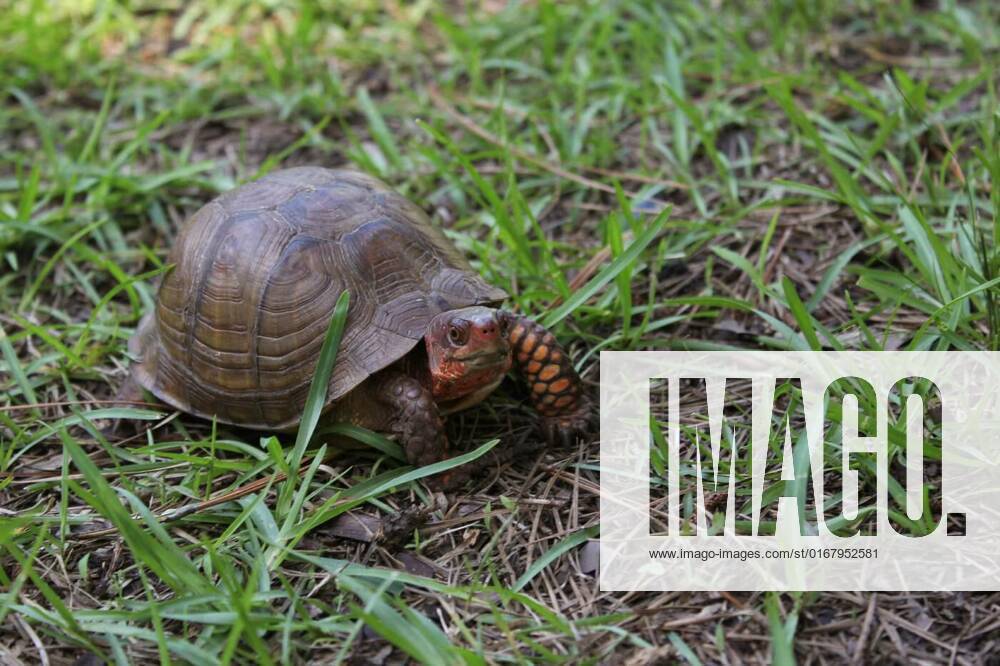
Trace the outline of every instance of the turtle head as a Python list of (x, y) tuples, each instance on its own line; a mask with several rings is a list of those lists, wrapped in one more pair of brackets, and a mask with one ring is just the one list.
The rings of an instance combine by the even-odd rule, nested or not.
[[(438, 402), (447, 402), (475, 397), (481, 399), (497, 386), (511, 367), (511, 347), (508, 336), (511, 323), (509, 314), (501, 310), (479, 306), (474, 306), (441, 313), (431, 320), (424, 338), (428, 355), (432, 393)], [(465, 400), (464, 404), (471, 404), (475, 400)]]

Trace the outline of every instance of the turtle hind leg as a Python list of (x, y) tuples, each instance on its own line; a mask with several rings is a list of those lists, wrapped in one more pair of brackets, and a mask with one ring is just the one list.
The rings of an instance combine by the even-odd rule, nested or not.
[(123, 383), (119, 387), (112, 400), (115, 406), (128, 406), (136, 403), (145, 402), (145, 395), (144, 390), (135, 378), (134, 373), (130, 372)]
[[(145, 391), (135, 378), (131, 371), (122, 384), (118, 388), (110, 402), (109, 407), (134, 407), (136, 403), (145, 402)], [(111, 423), (100, 429), (101, 435), (106, 439), (113, 439), (130, 438), (142, 431), (139, 422), (132, 419), (122, 418), (113, 418)]]
[(590, 400), (584, 392), (582, 382), (569, 357), (552, 334), (540, 324), (522, 315), (512, 316), (509, 338), (512, 348), (514, 366), (529, 385), (533, 405), (542, 418), (542, 427), (548, 442), (568, 444), (591, 430), (595, 415)]

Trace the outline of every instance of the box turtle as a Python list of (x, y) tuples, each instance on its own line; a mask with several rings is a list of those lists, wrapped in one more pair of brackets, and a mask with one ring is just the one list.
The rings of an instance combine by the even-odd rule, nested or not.
[(347, 321), (328, 388), (326, 417), (395, 436), (411, 463), (421, 465), (442, 459), (448, 450), (442, 417), (482, 401), (512, 369), (526, 380), (548, 439), (570, 440), (585, 429), (592, 411), (571, 361), (550, 332), (529, 318), (499, 309), (508, 294), (486, 283), (418, 207), (375, 178), (355, 171), (303, 167), (278, 171), (222, 195), (201, 208), (183, 225), (168, 260), (174, 265), (160, 283), (155, 309), (144, 317), (128, 346), (134, 360), (128, 382), (119, 395), (141, 394), (140, 387), (181, 411), (247, 428), (283, 431), (297, 427), (336, 299), (346, 289), (351, 295)]

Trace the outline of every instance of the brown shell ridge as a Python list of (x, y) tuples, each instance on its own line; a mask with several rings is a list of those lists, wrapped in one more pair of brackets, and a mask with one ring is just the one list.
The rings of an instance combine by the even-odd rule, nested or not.
[[(217, 247), (225, 236), (225, 232), (235, 223), (232, 215), (227, 215), (221, 225), (214, 230), (210, 238), (209, 249), (203, 250), (201, 254), (195, 286), (195, 296), (193, 305), (184, 311), (185, 335), (185, 345), (184, 350), (186, 367), (190, 367), (193, 354), (193, 348), (197, 318), (201, 308), (201, 304), (204, 294), (204, 283), (212, 264)], [(189, 393), (188, 385), (186, 382), (181, 390), (185, 393), (185, 398), (188, 403), (192, 402)]]
[[(259, 345), (260, 325), (262, 313), (261, 305), (269, 283), (270, 275), (270, 270), (267, 276), (263, 279), (256, 293), (254, 314), (251, 320), (251, 327), (248, 332), (251, 342), (250, 347), (252, 351), (250, 355), (252, 362), (251, 372), (254, 378), (256, 387), (260, 388)], [(293, 223), (285, 218), (276, 207), (268, 212), (271, 218), (285, 226), (290, 235), (278, 252), (279, 260), (284, 255), (288, 248), (295, 240), (297, 228)], [(258, 400), (254, 400), (254, 408), (257, 412), (260, 423), (267, 423), (263, 408)]]
[(247, 409), (262, 423), (267, 422), (257, 401), (234, 408), (246, 391), (257, 389), (259, 385), (254, 338), (262, 286), (262, 280), (255, 265), (246, 261), (249, 252), (260, 262), (275, 254), (280, 255), (294, 238), (294, 232), (283, 222), (276, 228), (274, 215), (267, 211), (239, 211), (233, 212), (216, 228), (205, 250), (198, 278), (192, 318), (187, 322), (186, 364), (199, 384), (185, 384), (189, 404), (197, 402), (192, 392), (204, 394), (209, 400), (218, 404), (220, 413), (234, 413), (232, 420), (245, 420), (248, 414), (236, 418), (235, 413)]
[[(309, 363), (314, 354), (303, 353), (303, 347), (308, 348), (315, 341), (315, 336), (303, 346), (296, 346), (281, 355), (273, 356), (261, 348), (264, 342), (276, 342), (305, 334), (311, 328), (318, 328), (322, 318), (305, 319), (300, 327), (292, 329), (284, 328), (278, 336), (268, 336), (263, 333), (263, 320), (267, 317), (281, 317), (314, 302), (330, 289), (329, 278), (324, 285), (317, 283), (315, 290), (305, 292), (303, 296), (281, 309), (272, 308), (268, 304), (269, 293), (280, 284), (278, 272), (285, 267), (290, 259), (317, 248), (323, 253), (325, 241), (297, 232), (284, 247), (265, 278), (257, 303), (252, 347), (254, 351), (256, 384), (258, 396), (265, 385), (263, 374), (268, 373), (293, 377), (296, 369)], [(281, 386), (268, 386), (267, 395), (292, 395), (300, 388), (303, 381)], [(277, 370), (266, 370), (260, 365), (263, 358), (269, 363), (278, 362), (283, 365)], [(283, 364), (286, 359), (302, 354), (304, 358), (289, 365)], [(259, 402), (255, 401), (261, 414), (261, 422), (270, 422)]]

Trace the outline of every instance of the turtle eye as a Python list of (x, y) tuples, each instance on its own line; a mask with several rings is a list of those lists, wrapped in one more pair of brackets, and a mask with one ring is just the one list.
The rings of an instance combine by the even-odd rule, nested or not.
[(463, 345), (467, 342), (468, 336), (468, 327), (455, 324), (453, 324), (449, 327), (448, 338), (452, 344), (458, 346)]

